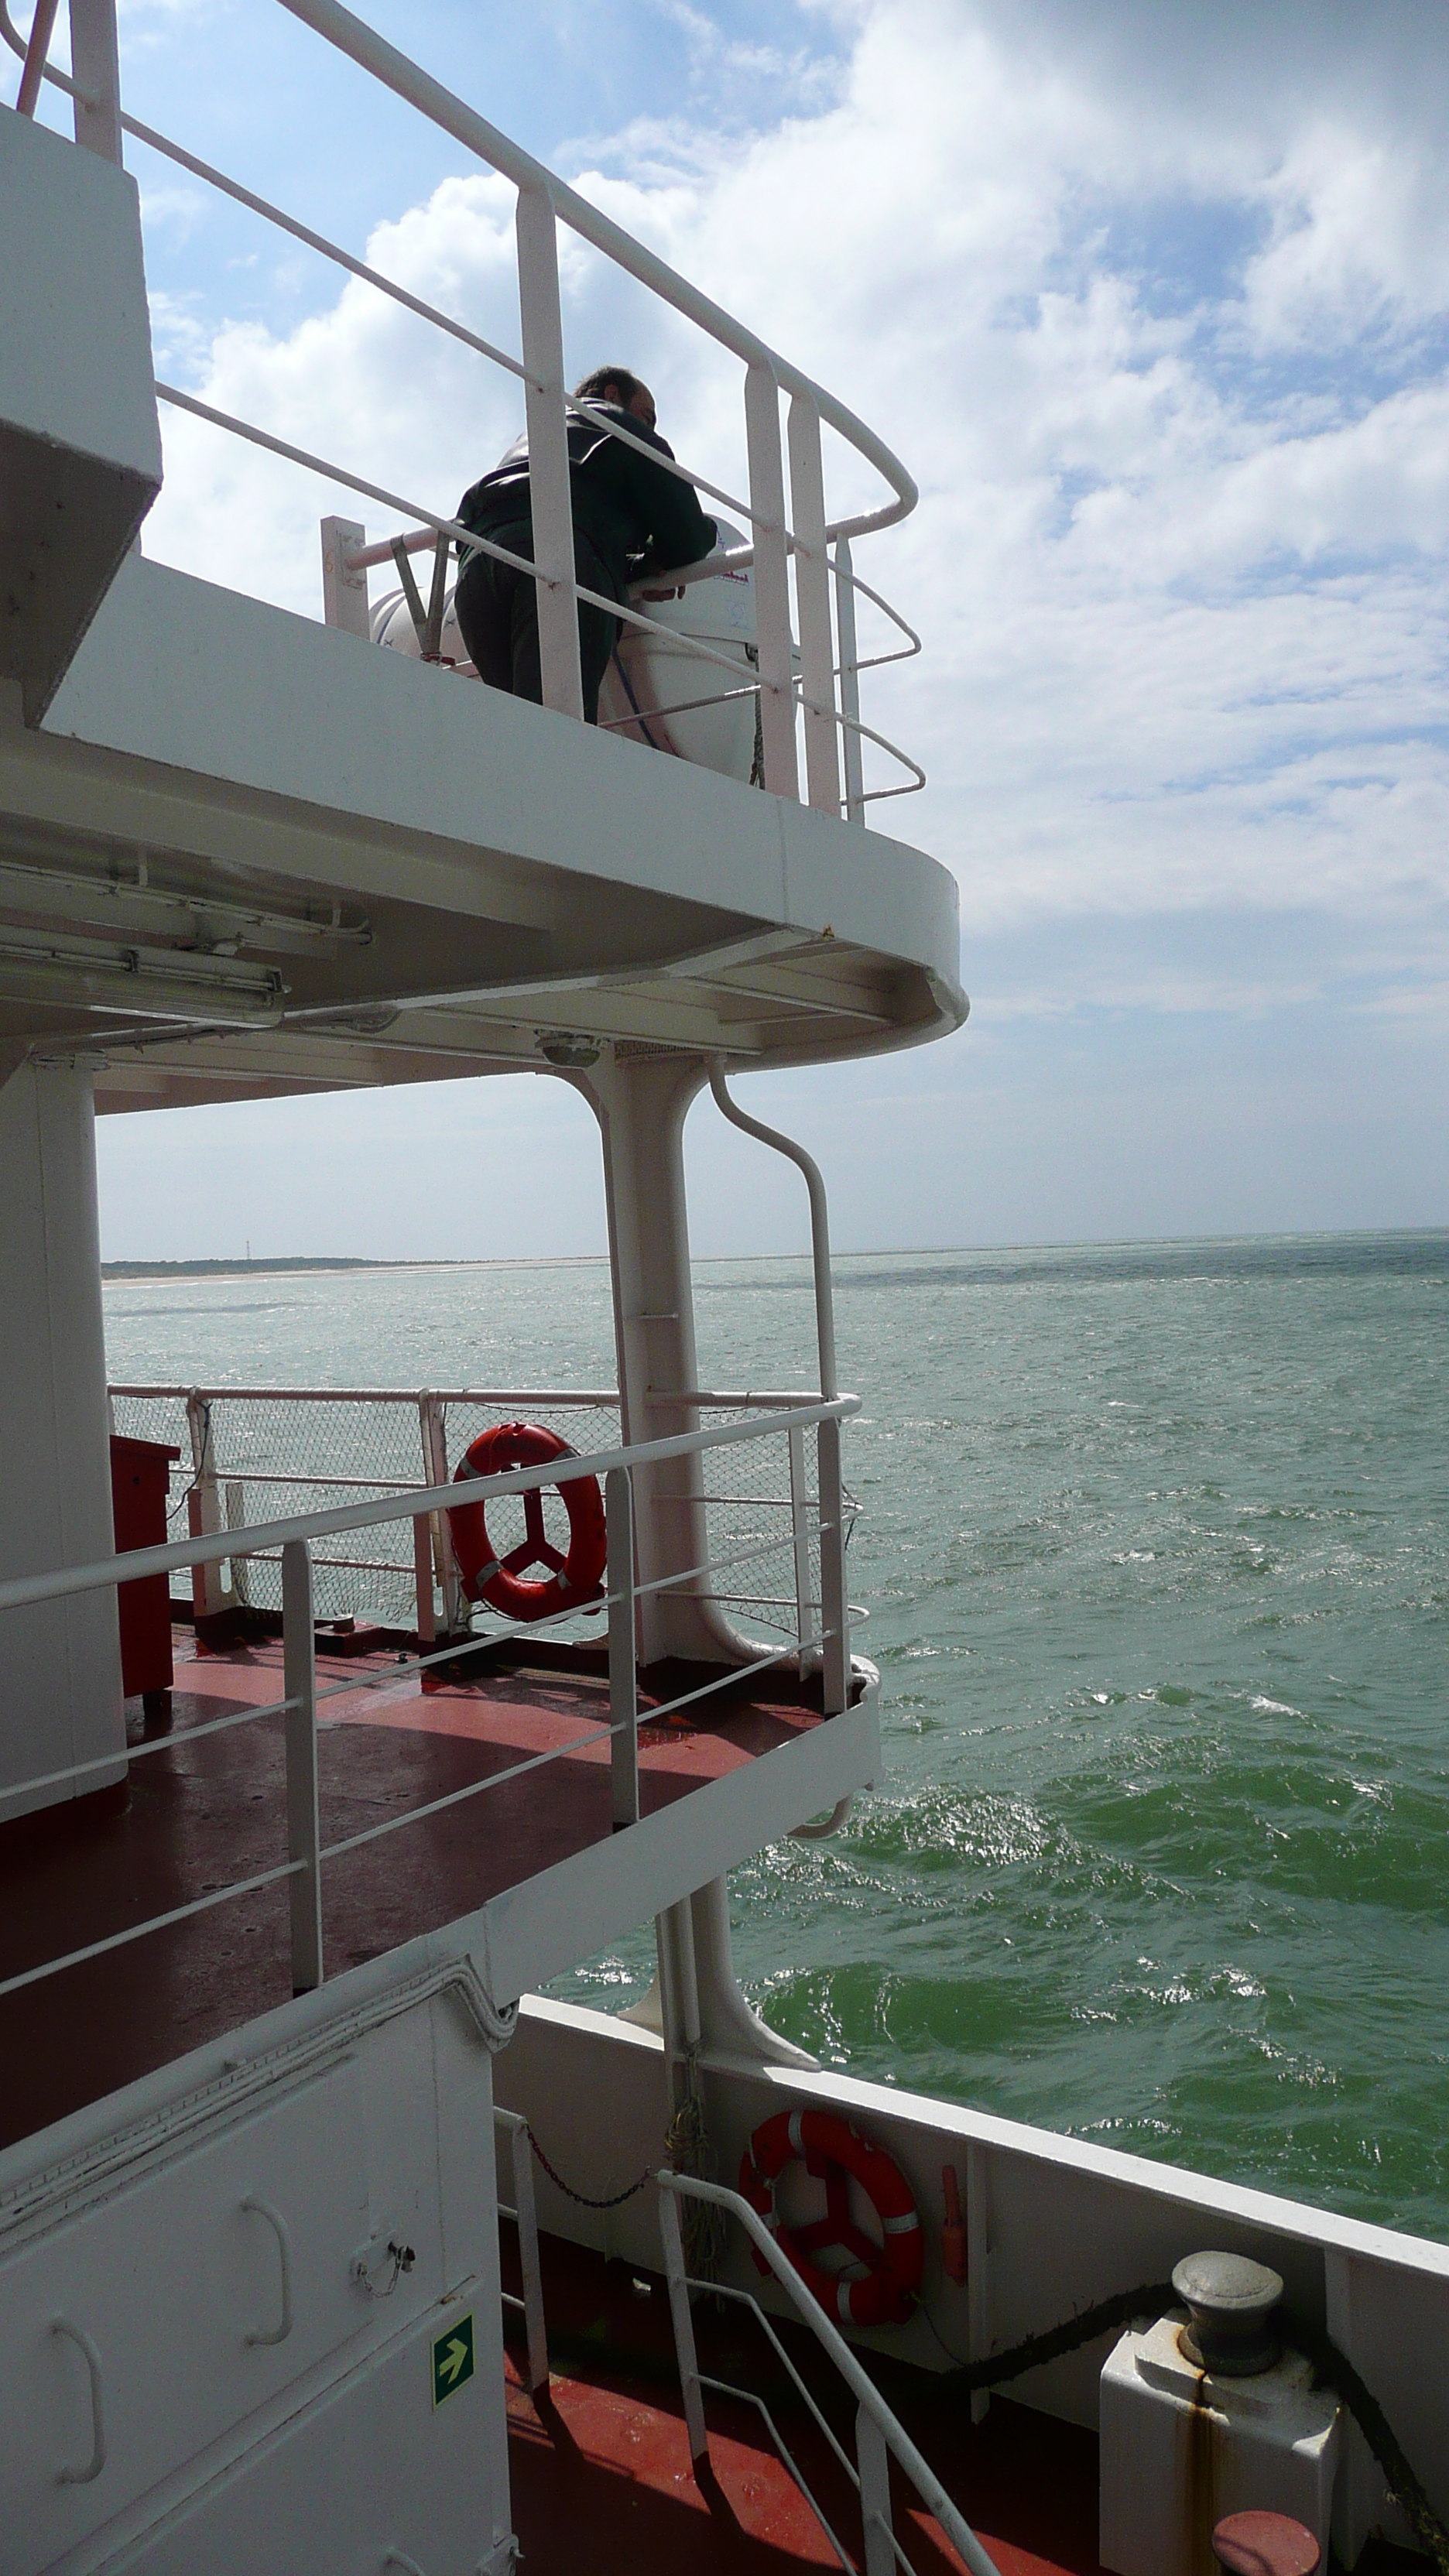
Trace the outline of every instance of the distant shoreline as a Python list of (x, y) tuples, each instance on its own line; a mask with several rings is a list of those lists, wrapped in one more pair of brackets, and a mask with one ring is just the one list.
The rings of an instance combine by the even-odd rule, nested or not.
[(512, 1257), (446, 1257), (407, 1260), (382, 1257), (347, 1257), (299, 1256), (268, 1259), (203, 1259), (180, 1261), (102, 1261), (102, 1283), (118, 1283), (175, 1280), (415, 1270), (536, 1267), (547, 1261), (548, 1266), (597, 1266), (608, 1258), (601, 1253), (581, 1256)]
[(202, 1259), (185, 1261), (118, 1261), (101, 1263), (102, 1280), (119, 1282), (191, 1278), (214, 1279), (241, 1276), (361, 1272), (366, 1271), (478, 1266), (461, 1260), (403, 1261), (362, 1257), (281, 1257), (269, 1260)]
[[(1103, 1238), (1057, 1242), (836, 1248), (835, 1261), (956, 1257), (965, 1259), (1077, 1253), (1091, 1254), (1207, 1251), (1237, 1245), (1317, 1245), (1331, 1243), (1444, 1239), (1449, 1228), (1440, 1223), (1413, 1226), (1272, 1231), (1244, 1234)], [(284, 1256), (267, 1259), (225, 1259), (106, 1261), (100, 1265), (105, 1284), (402, 1271), (608, 1266), (605, 1251), (581, 1255), (446, 1256), (418, 1259), (354, 1256)], [(807, 1248), (764, 1254), (692, 1255), (691, 1268), (809, 1261)]]

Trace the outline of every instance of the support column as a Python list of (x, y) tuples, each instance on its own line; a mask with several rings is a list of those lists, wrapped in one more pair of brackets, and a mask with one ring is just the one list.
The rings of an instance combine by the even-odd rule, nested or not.
[[(0, 1317), (0, 1452), (6, 1463), (0, 1486), (0, 1580), (105, 1558), (114, 1553), (91, 1077), (77, 1069), (23, 1066), (0, 1087)], [(125, 1734), (115, 1593), (104, 1591), (0, 1615), (0, 1818), (90, 1793), (125, 1778)], [(50, 1770), (112, 1753), (117, 1761), (79, 1781), (7, 1800), (5, 1786)]]
[[(629, 1444), (696, 1429), (698, 1409), (673, 1399), (698, 1384), (682, 1144), (684, 1117), (707, 1077), (703, 1060), (686, 1055), (632, 1056), (608, 1047), (588, 1073), (574, 1077), (594, 1108), (602, 1130), (623, 1438)], [(640, 1584), (703, 1562), (707, 1540), (699, 1460), (685, 1459), (638, 1472), (635, 1481), (637, 1571)], [(738, 1661), (746, 1650), (714, 1605), (680, 1594), (647, 1594), (640, 1605), (640, 1656), (646, 1664), (670, 1655), (720, 1662)]]

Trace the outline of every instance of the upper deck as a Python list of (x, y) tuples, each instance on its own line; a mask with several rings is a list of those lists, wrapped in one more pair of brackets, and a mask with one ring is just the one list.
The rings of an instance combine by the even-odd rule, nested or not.
[[(295, 235), (296, 222), (123, 113), (117, 86), (101, 119), (78, 103), (76, 144), (10, 110), (0, 111), (0, 235), (7, 247), (0, 355), (0, 457), (19, 502), (0, 526), (0, 570), (14, 608), (0, 660), (0, 1045), (93, 1051), (98, 1106), (120, 1108), (434, 1078), (544, 1063), (551, 1037), (674, 1048), (750, 1063), (821, 1060), (925, 1040), (962, 1019), (955, 883), (935, 861), (864, 824), (875, 799), (908, 791), (920, 771), (861, 718), (859, 675), (918, 641), (854, 569), (851, 546), (914, 506), (911, 478), (864, 423), (344, 12), (308, 2), (297, 13), (518, 189), (518, 357), (306, 231), (308, 246), (514, 378), (530, 441), (544, 704), (530, 705), (438, 667), (436, 620), (420, 622), (421, 659), (370, 641), (366, 569), (388, 551), (357, 522), (326, 520), (323, 623), (145, 560), (134, 540), (161, 480), (157, 397), (288, 460), (318, 493), (369, 496), (436, 567), (438, 606), (456, 528), (451, 491), (412, 501), (153, 380), (136, 187), (120, 163), (126, 130)], [(750, 645), (671, 637), (692, 696), (663, 710), (745, 702), (757, 710), (754, 784), (649, 746), (628, 718), (582, 723), (556, 244), (562, 227), (584, 238), (740, 364), (739, 491), (681, 468), (748, 536), (723, 538), (715, 559), (749, 584)], [(873, 509), (829, 515), (822, 429), (885, 483)], [(626, 635), (659, 642), (653, 590), (625, 610)], [(867, 651), (856, 629), (885, 610), (887, 650)]]

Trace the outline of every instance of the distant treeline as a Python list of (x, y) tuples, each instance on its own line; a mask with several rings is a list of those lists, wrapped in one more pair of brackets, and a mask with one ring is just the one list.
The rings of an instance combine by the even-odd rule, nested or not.
[(462, 1266), (438, 1262), (409, 1262), (353, 1257), (284, 1257), (272, 1259), (207, 1259), (184, 1261), (126, 1261), (102, 1262), (103, 1279), (232, 1276), (242, 1274), (318, 1273), (408, 1267)]

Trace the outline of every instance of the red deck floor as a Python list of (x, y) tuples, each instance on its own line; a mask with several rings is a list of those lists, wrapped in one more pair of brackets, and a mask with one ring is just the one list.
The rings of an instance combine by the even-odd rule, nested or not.
[[(537, 2576), (565, 2576), (585, 2564), (647, 2576), (776, 2576), (839, 2565), (821, 2526), (779, 2459), (756, 2409), (710, 2394), (711, 2474), (697, 2481), (691, 2468), (662, 2281), (546, 2237), (542, 2244), (553, 2375), (548, 2393), (532, 2399), (511, 2361), (508, 2397), (514, 2523), (526, 2565)], [(1096, 2576), (1097, 2446), (1093, 2435), (997, 2398), (976, 2428), (959, 2393), (927, 2373), (896, 2369), (882, 2392), (1006, 2576)], [(762, 2396), (849, 2552), (859, 2559), (860, 2525), (852, 2493), (757, 2327), (741, 2313), (701, 2305), (695, 2315), (702, 2369)], [(919, 2576), (943, 2576), (960, 2565), (933, 2522), (898, 2481), (893, 2498), (897, 2534)], [(848, 2453), (853, 2451), (851, 2408), (803, 2329), (786, 2338)]]
[[(557, 1760), (324, 1866), (324, 1958), (332, 1974), (452, 1920), (610, 1833), (609, 1741), (576, 1742), (607, 1719), (607, 1681), (590, 1670), (498, 1669), (481, 1681), (390, 1679), (386, 1656), (345, 1663), (318, 1655), (318, 1686), (347, 1685), (319, 1711), (320, 1803), (324, 1846), (545, 1752), (573, 1746)], [(282, 1695), (281, 1646), (269, 1641), (178, 1661), (172, 1736), (132, 1765), (125, 1787), (0, 1826), (0, 1979), (285, 1861), (283, 1722), (273, 1717), (190, 1743), (185, 1730), (236, 1707), (263, 1706)], [(25, 2135), (288, 1999), (291, 1989), (285, 1881), (0, 1998), (0, 2145)], [(720, 1690), (677, 1723), (640, 1726), (641, 1809), (646, 1815), (820, 1722), (787, 1678), (770, 1673), (762, 1691)], [(706, 1676), (675, 1668), (646, 1674), (655, 1705)]]

